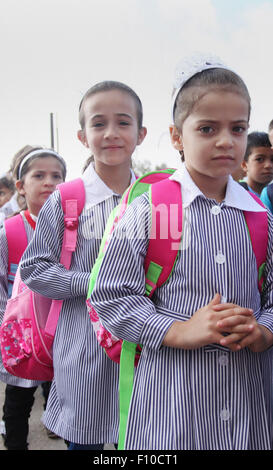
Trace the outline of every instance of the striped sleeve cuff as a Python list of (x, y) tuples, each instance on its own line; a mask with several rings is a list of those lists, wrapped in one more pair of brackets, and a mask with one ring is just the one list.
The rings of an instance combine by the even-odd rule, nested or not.
[(273, 316), (272, 312), (266, 312), (268, 313), (264, 313), (259, 317), (258, 321), (258, 325), (259, 324), (265, 327), (273, 334)]
[(163, 340), (167, 332), (175, 320), (159, 314), (151, 314), (148, 318), (143, 327), (140, 338), (140, 344), (144, 344), (144, 345), (153, 349), (159, 350), (161, 348)]
[(87, 297), (88, 289), (89, 285), (90, 273), (75, 272), (72, 277), (71, 280), (71, 292), (72, 296), (79, 296), (83, 295), (83, 296)]

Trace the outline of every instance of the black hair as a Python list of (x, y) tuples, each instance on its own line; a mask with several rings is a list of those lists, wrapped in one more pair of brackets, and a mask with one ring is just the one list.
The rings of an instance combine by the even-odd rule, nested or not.
[(247, 146), (244, 158), (245, 161), (248, 161), (249, 156), (254, 148), (259, 147), (267, 147), (271, 148), (271, 144), (267, 133), (263, 132), (254, 131), (248, 135), (247, 142)]
[(0, 178), (0, 188), (4, 187), (8, 189), (10, 192), (14, 193), (15, 191), (15, 185), (14, 180), (10, 177), (6, 175)]

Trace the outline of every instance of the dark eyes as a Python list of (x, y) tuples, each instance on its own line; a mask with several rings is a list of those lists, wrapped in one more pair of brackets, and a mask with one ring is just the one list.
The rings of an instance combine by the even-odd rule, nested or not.
[(209, 134), (213, 132), (213, 128), (209, 126), (204, 126), (200, 128), (200, 132), (203, 134)]
[[(199, 128), (199, 130), (202, 134), (209, 135), (216, 131), (218, 129), (211, 126), (203, 126)], [(236, 134), (243, 134), (247, 129), (243, 126), (235, 126), (232, 128), (232, 132)]]
[[(33, 177), (39, 179), (41, 179), (45, 177), (46, 176), (42, 173), (36, 173), (38, 174), (34, 174)], [(51, 176), (55, 179), (62, 179), (62, 175), (60, 174), (55, 174)]]
[[(105, 126), (107, 124), (103, 122), (97, 122), (93, 124), (93, 127), (96, 128), (101, 128)], [(124, 126), (129, 126), (130, 124), (130, 122), (128, 121), (123, 121), (123, 120), (118, 122), (118, 125), (123, 127)]]

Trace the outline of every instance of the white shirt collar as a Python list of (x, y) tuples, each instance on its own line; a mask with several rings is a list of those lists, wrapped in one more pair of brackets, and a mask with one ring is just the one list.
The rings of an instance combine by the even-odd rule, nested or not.
[[(85, 208), (89, 208), (100, 203), (101, 202), (117, 194), (112, 191), (103, 181), (95, 171), (93, 163), (91, 163), (84, 172), (82, 176), (85, 188), (86, 193)], [(133, 171), (131, 169), (131, 183), (133, 183), (136, 179)]]
[[(267, 210), (257, 203), (254, 199), (240, 184), (233, 180), (233, 178), (229, 175), (226, 192), (225, 198), (223, 202), (226, 206), (233, 207), (242, 210), (257, 212), (263, 212)], [(192, 179), (184, 163), (183, 163), (182, 167), (175, 172), (170, 178), (180, 183), (181, 184), (182, 198), (184, 208), (188, 207), (194, 200), (198, 196), (206, 197)]]

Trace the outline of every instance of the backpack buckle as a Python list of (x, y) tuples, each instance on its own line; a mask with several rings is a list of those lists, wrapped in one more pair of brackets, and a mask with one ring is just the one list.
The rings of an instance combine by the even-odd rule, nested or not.
[(64, 219), (65, 227), (69, 230), (75, 230), (78, 226), (78, 219), (74, 217), (65, 217)]

